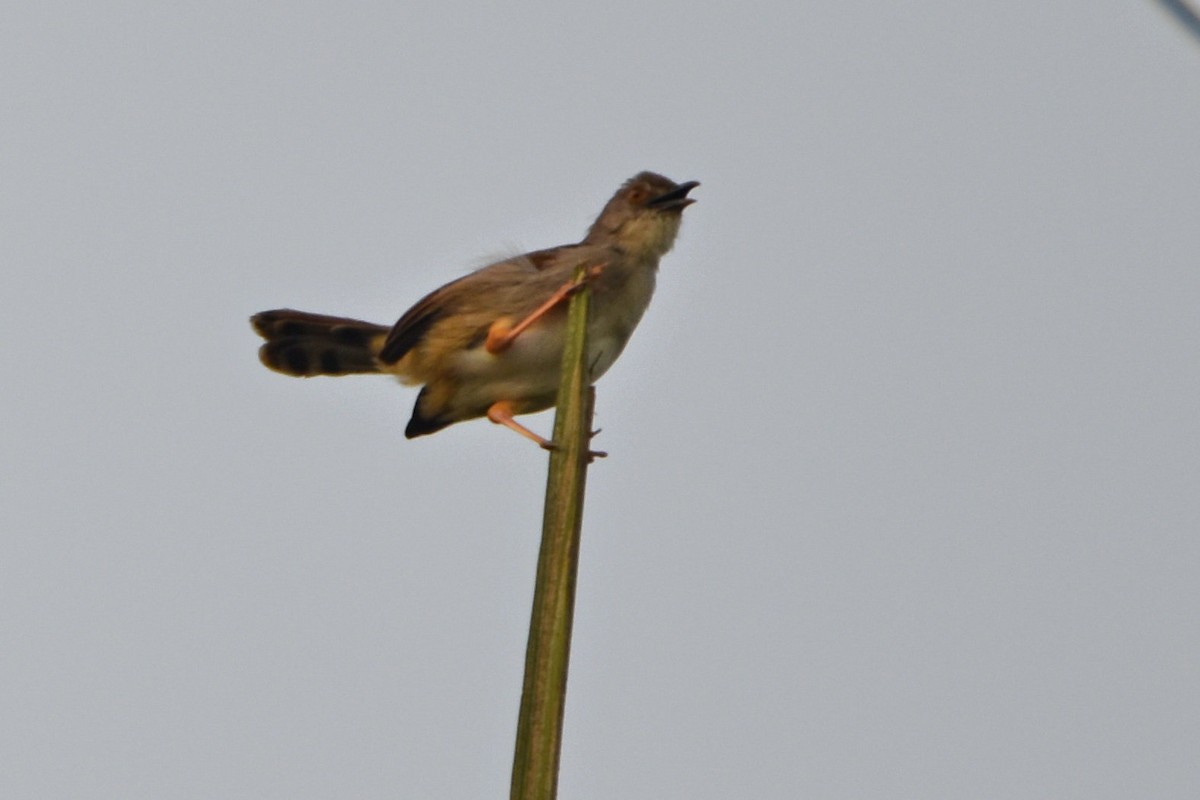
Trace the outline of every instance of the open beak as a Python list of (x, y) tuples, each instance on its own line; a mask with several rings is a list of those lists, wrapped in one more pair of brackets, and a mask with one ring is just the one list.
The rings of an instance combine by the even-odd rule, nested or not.
[(673, 189), (648, 201), (645, 205), (650, 208), (665, 210), (672, 209), (681, 209), (697, 201), (686, 196), (690, 191), (700, 185), (698, 181), (690, 181), (678, 185)]

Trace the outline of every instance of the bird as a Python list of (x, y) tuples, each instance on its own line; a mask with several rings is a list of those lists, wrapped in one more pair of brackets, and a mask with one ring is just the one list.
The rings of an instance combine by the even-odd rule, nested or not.
[(577, 289), (576, 273), (582, 270), (591, 292), (587, 361), (593, 382), (603, 375), (621, 353), (651, 301), (660, 259), (674, 247), (685, 207), (696, 201), (688, 196), (698, 181), (677, 182), (646, 170), (625, 181), (599, 213), (581, 241), (499, 260), (439, 287), (416, 302), (393, 326), (284, 308), (260, 312), (251, 317), (252, 328), (265, 340), (258, 351), (261, 363), (272, 370), (293, 377), (391, 374), (406, 385), (421, 386), (404, 434), (409, 439), (434, 433), (456, 423), (486, 417), (551, 450), (555, 444), (516, 421), (515, 416), (542, 411), (555, 405), (566, 333), (566, 301)]

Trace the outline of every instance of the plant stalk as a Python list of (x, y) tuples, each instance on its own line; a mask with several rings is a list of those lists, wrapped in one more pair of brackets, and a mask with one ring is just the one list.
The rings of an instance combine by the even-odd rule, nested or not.
[(590, 289), (585, 281), (586, 267), (579, 268), (574, 276), (581, 289), (569, 299), (566, 341), (553, 435), (556, 448), (551, 451), (545, 500), (542, 538), (539, 555), (517, 733), (510, 796), (512, 800), (553, 800), (556, 795), (564, 711), (586, 473), (592, 455), (589, 449), (594, 398), (587, 367), (587, 319), (590, 303)]

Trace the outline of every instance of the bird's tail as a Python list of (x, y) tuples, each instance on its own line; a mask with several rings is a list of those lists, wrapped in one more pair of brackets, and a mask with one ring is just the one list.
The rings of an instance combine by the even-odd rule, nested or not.
[(389, 331), (388, 327), (358, 320), (283, 309), (260, 312), (251, 318), (251, 325), (266, 341), (259, 350), (259, 358), (265, 366), (280, 373), (300, 377), (380, 372), (380, 364), (375, 359)]

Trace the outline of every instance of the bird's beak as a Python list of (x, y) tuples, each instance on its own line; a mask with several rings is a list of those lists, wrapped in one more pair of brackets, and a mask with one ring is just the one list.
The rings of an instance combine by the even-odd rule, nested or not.
[(648, 201), (645, 205), (649, 208), (664, 210), (673, 209), (681, 209), (697, 201), (686, 196), (690, 191), (700, 185), (698, 181), (690, 181), (678, 185), (673, 189)]

